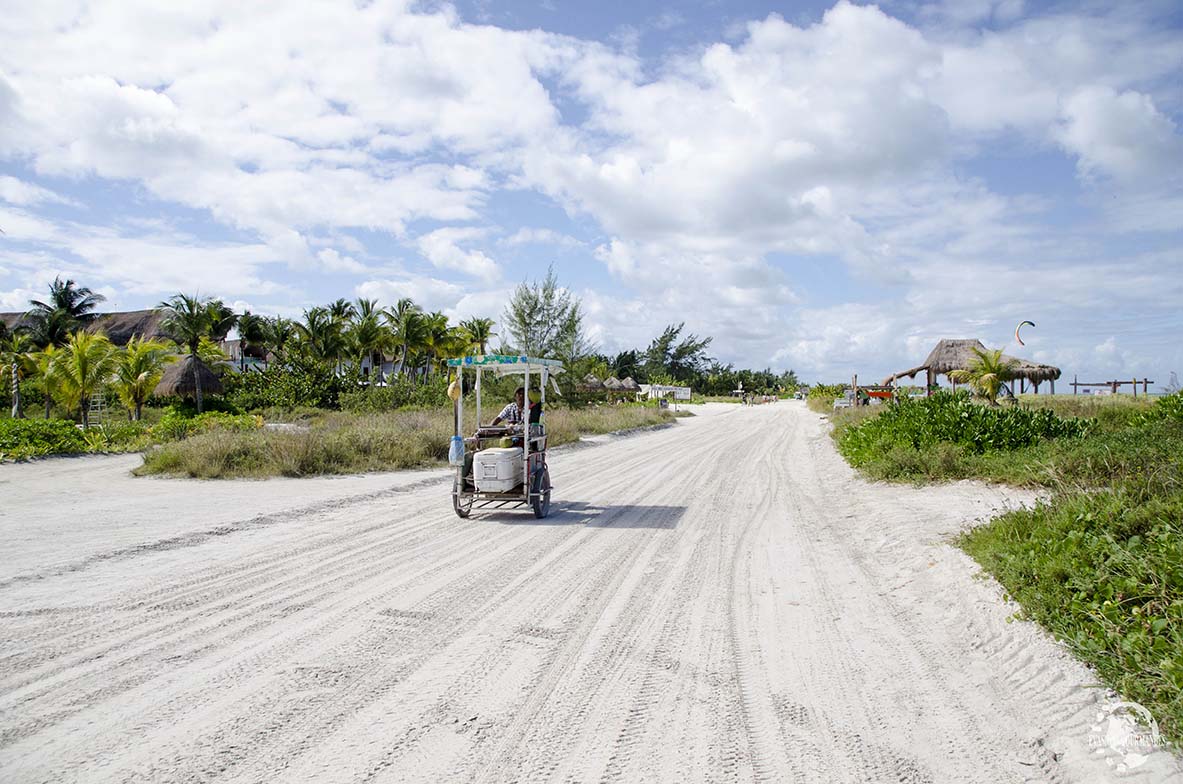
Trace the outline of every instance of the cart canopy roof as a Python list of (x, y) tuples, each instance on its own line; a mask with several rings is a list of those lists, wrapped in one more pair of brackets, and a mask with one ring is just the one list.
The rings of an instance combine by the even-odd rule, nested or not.
[(531, 357), (523, 355), (509, 355), (487, 354), (448, 359), (447, 364), (451, 367), (457, 367), (490, 370), (502, 375), (516, 373), (540, 373), (545, 367), (549, 374), (563, 373), (563, 364), (560, 360)]

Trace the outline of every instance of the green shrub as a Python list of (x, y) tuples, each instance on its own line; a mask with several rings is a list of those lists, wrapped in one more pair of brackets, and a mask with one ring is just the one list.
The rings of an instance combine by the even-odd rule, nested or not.
[(374, 413), (410, 407), (420, 408), (445, 406), (451, 404), (447, 394), (447, 382), (443, 378), (427, 383), (417, 384), (403, 377), (397, 377), (384, 386), (372, 386), (340, 394), (338, 400), (342, 410), (354, 413)]
[(840, 450), (855, 467), (871, 462), (895, 447), (908, 447), (919, 451), (943, 443), (955, 444), (972, 453), (1014, 450), (1034, 444), (1045, 439), (1082, 437), (1094, 427), (1090, 421), (1076, 418), (1065, 419), (1046, 409), (1039, 410), (1017, 407), (995, 408), (974, 403), (966, 393), (939, 392), (931, 397), (915, 400), (904, 398), (886, 406), (880, 415), (845, 430), (838, 441)]
[(292, 364), (285, 366), (274, 365), (263, 371), (249, 371), (241, 373), (227, 373), (224, 379), (225, 397), (240, 410), (247, 411), (269, 408), (289, 409), (304, 406), (331, 409), (339, 409), (339, 398), (342, 393), (356, 391), (360, 386), (359, 372), (353, 367), (339, 373), (332, 365), (295, 359)]
[(86, 452), (87, 446), (83, 434), (72, 422), (61, 420), (27, 419), (2, 419), (0, 423), (0, 459), (22, 459), (34, 456)]
[(151, 439), (151, 429), (146, 423), (140, 422), (125, 421), (121, 422), (108, 422), (94, 427), (82, 432), (89, 452), (116, 452), (139, 451), (149, 446)]
[(807, 399), (807, 404), (811, 410), (821, 413), (829, 413), (832, 409), (834, 401), (845, 394), (847, 388), (846, 384), (816, 384), (810, 390)]
[(249, 432), (261, 428), (264, 422), (260, 416), (245, 414), (233, 414), (215, 411), (192, 416), (186, 409), (173, 408), (166, 411), (159, 421), (151, 427), (151, 435), (158, 441), (177, 440), (216, 430), (235, 432)]

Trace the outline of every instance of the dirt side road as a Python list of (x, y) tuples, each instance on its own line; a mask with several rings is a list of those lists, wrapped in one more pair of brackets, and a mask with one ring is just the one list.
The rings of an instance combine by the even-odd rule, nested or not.
[(451, 513), (445, 472), (284, 482), (214, 483), (129, 478), (129, 458), (68, 460), (0, 467), (0, 775), (4, 782), (192, 782), (595, 781), (1012, 782), (1183, 781), (1178, 760), (1161, 751), (1124, 775), (1088, 748), (1101, 695), (1086, 672), (1028, 623), (1006, 623), (1013, 610), (965, 556), (942, 542), (961, 526), (1028, 497), (974, 484), (918, 489), (866, 484), (835, 455), (821, 419), (796, 402), (761, 407), (715, 406), (674, 427), (552, 454), (555, 504), (548, 520), (506, 511), (462, 521)]

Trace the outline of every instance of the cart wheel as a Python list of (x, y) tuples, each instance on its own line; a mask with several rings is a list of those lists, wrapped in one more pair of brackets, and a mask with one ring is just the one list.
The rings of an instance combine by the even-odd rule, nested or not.
[(545, 518), (549, 513), (551, 486), (548, 467), (544, 466), (539, 470), (535, 472), (531, 489), (531, 504), (536, 518)]
[(468, 518), (470, 514), (473, 503), (473, 499), (471, 494), (462, 496), (461, 491), (462, 489), (460, 476), (457, 476), (454, 480), (454, 484), (452, 496), (454, 510), (458, 517), (463, 518)]

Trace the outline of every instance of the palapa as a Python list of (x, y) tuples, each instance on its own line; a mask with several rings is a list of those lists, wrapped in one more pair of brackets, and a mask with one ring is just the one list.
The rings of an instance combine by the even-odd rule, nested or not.
[(621, 389), (625, 391), (637, 393), (641, 391), (640, 385), (631, 377), (627, 377), (621, 381)]
[(611, 391), (621, 391), (623, 388), (622, 382), (614, 376), (611, 376), (603, 382), (604, 388)]
[[(899, 378), (912, 378), (921, 372), (927, 371), (930, 383), (934, 383), (937, 376), (944, 375), (956, 370), (968, 369), (970, 365), (976, 358), (975, 349), (982, 352), (988, 351), (979, 339), (942, 339), (936, 345), (922, 365), (890, 375), (881, 382), (885, 386), (891, 385)], [(1058, 379), (1062, 371), (1054, 366), (1037, 363), (1028, 360), (1003, 355), (1003, 361), (1012, 364), (1013, 378), (1021, 378), (1034, 383)]]
[(582, 389), (590, 391), (604, 390), (604, 383), (597, 377), (593, 374), (589, 372), (582, 380), (580, 385)]
[(214, 372), (201, 360), (190, 355), (186, 355), (180, 360), (172, 364), (165, 370), (161, 379), (155, 389), (154, 394), (160, 396), (194, 397), (196, 393), (195, 380), (195, 371), (200, 374), (202, 394), (221, 394), (223, 390), (222, 382)]

